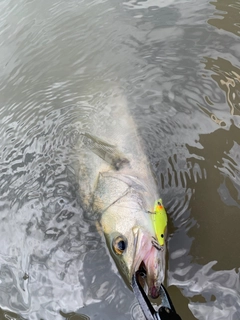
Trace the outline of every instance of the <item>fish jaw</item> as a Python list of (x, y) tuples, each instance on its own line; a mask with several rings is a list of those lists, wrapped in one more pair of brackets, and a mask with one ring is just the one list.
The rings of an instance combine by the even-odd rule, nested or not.
[(148, 288), (148, 293), (151, 297), (155, 299), (159, 296), (160, 287), (164, 280), (165, 274), (165, 246), (154, 246), (154, 242), (156, 241), (152, 236), (152, 235), (140, 229), (135, 229), (133, 231), (137, 245), (136, 248), (135, 259), (132, 270), (132, 274), (139, 270), (140, 266), (144, 268), (146, 272), (146, 280)]
[(158, 249), (154, 247), (152, 247), (149, 252), (143, 259), (143, 263), (146, 270), (147, 275), (147, 279), (146, 279), (149, 292), (148, 294), (154, 299), (158, 297), (159, 295), (160, 287), (164, 280), (165, 272), (165, 255), (163, 251), (163, 249)]

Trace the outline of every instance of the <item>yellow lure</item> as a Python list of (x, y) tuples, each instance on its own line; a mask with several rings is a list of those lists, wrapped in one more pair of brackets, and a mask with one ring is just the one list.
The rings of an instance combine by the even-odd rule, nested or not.
[(154, 207), (154, 211), (152, 215), (151, 216), (155, 231), (157, 239), (160, 245), (164, 245), (164, 238), (167, 225), (167, 215), (165, 209), (163, 205), (162, 199), (157, 199), (159, 200), (155, 201)]

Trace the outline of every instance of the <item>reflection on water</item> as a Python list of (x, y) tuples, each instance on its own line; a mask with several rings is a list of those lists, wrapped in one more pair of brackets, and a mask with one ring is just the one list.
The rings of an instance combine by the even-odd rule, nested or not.
[(230, 110), (231, 115), (240, 115), (240, 69), (232, 65), (229, 61), (222, 58), (215, 59), (206, 57), (205, 65), (205, 69), (213, 71), (212, 77), (214, 81), (216, 81), (220, 88), (224, 91), (226, 95), (227, 103), (229, 104)]
[(176, 308), (183, 319), (235, 320), (240, 318), (239, 247), (240, 202), (239, 147), (240, 142), (239, 33), (239, 3), (225, 0), (215, 2), (201, 1), (121, 1), (42, 1), (20, 1), (5, 0), (0, 3), (1, 20), (0, 91), (1, 142), (0, 167), (0, 231), (1, 237), (0, 260), (0, 319), (60, 320), (65, 319), (142, 319), (142, 314), (130, 290), (126, 287), (108, 253), (103, 240), (97, 230), (93, 216), (82, 207), (78, 193), (86, 187), (76, 173), (79, 132), (88, 130), (89, 111), (98, 119), (101, 106), (112, 83), (119, 86), (127, 97), (130, 108), (145, 144), (147, 154), (157, 178), (158, 185), (170, 218), (169, 227), (167, 284)]
[[(218, 263), (214, 268), (235, 268), (237, 265), (237, 253), (240, 249), (239, 243), (236, 239), (234, 235), (237, 231), (237, 226), (240, 221), (239, 210), (240, 206), (239, 197), (240, 197), (239, 152), (240, 140), (238, 135), (239, 129), (233, 124), (228, 131), (221, 129), (217, 130), (210, 135), (200, 135), (199, 142), (201, 146), (200, 148), (189, 147), (190, 153), (199, 155), (203, 162), (209, 179), (200, 181), (195, 188), (195, 198), (200, 197), (202, 211), (194, 206), (199, 202), (191, 199), (191, 206), (195, 211), (195, 217), (197, 217), (198, 227), (191, 230), (191, 234), (194, 235), (196, 245), (201, 241), (201, 246), (197, 245), (193, 246), (194, 254), (199, 257), (198, 260), (206, 262), (214, 258)], [(207, 211), (212, 213), (208, 218), (208, 225), (202, 223), (206, 218)], [(231, 254), (226, 261), (225, 252), (226, 252), (231, 245)], [(201, 198), (201, 190), (208, 189), (208, 194)], [(216, 249), (221, 242), (221, 251)], [(218, 231), (211, 232), (215, 227)], [(217, 205), (219, 202), (221, 206)]]
[(221, 30), (222, 29), (229, 32), (236, 34), (238, 37), (240, 34), (240, 26), (239, 19), (240, 9), (240, 5), (239, 1), (234, 0), (230, 1), (221, 0), (218, 0), (210, 2), (217, 10), (215, 14), (218, 18), (212, 18), (208, 20), (208, 23)]

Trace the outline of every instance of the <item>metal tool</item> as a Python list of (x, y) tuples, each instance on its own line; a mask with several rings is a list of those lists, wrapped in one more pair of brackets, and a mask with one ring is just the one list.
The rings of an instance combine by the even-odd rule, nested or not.
[(161, 285), (160, 290), (160, 295), (162, 299), (162, 303), (158, 311), (155, 310), (147, 296), (138, 279), (142, 276), (142, 272), (137, 271), (133, 276), (132, 281), (132, 285), (133, 291), (136, 297), (145, 316), (146, 320), (182, 320), (178, 314), (176, 312), (172, 302), (167, 292), (167, 291), (163, 285)]

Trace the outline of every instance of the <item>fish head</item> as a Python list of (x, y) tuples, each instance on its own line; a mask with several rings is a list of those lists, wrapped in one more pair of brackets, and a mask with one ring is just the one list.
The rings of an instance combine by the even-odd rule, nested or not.
[(102, 215), (101, 223), (109, 250), (118, 268), (126, 283), (131, 286), (133, 274), (140, 269), (144, 268), (144, 273), (146, 273), (146, 281), (148, 288), (148, 293), (153, 299), (158, 297), (161, 284), (164, 280), (165, 272), (165, 246), (160, 246), (156, 239), (154, 229), (151, 220), (150, 214), (138, 208), (133, 208), (129, 202), (128, 205), (123, 206), (113, 205)]

